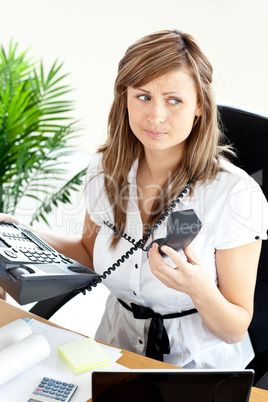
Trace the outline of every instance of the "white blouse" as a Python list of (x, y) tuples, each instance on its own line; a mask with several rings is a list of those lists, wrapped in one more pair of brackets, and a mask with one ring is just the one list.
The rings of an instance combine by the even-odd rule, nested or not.
[[(220, 172), (212, 183), (196, 186), (192, 197), (186, 195), (174, 210), (194, 209), (203, 225), (201, 230), (192, 243), (195, 252), (210, 272), (217, 285), (217, 277), (215, 259), (215, 250), (232, 248), (252, 242), (258, 238), (267, 239), (268, 218), (267, 202), (258, 184), (242, 170), (223, 160), (222, 165), (228, 172)], [(152, 274), (145, 251), (139, 249), (113, 272), (103, 282), (111, 292), (107, 300), (106, 307), (102, 320), (95, 336), (98, 340), (141, 354), (145, 354), (150, 319), (135, 319), (132, 313), (119, 304), (117, 297), (129, 305), (133, 303), (148, 307), (161, 314), (175, 313), (191, 309), (195, 307), (191, 299), (187, 294), (168, 288)], [(164, 361), (180, 367), (191, 368), (242, 369), (255, 357), (248, 334), (240, 343), (228, 344), (217, 337), (206, 327), (199, 314), (195, 313), (181, 318), (164, 319), (164, 324), (169, 337), (171, 353), (164, 355)], [(126, 239), (121, 238), (115, 250), (109, 248), (114, 233), (102, 221), (114, 222), (112, 206), (105, 194), (101, 161), (103, 155), (97, 154), (92, 159), (86, 178), (86, 191), (87, 207), (92, 221), (101, 228), (95, 241), (93, 261), (95, 271), (101, 274), (130, 249), (131, 245)], [(130, 191), (125, 232), (136, 240), (141, 239), (143, 228), (138, 205), (138, 195), (136, 183), (136, 175), (138, 164), (136, 159), (129, 174)], [(166, 237), (166, 220), (154, 233), (154, 239)], [(165, 257), (168, 264), (175, 266), (172, 261)], [(149, 238), (145, 246), (150, 244), (153, 238)], [(98, 172), (99, 174), (90, 181)]]

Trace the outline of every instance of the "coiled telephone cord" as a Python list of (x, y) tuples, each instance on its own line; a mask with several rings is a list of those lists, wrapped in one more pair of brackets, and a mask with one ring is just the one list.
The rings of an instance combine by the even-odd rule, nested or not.
[(115, 232), (123, 238), (130, 242), (133, 246), (123, 255), (105, 271), (86, 288), (83, 292), (84, 294), (86, 290), (91, 291), (92, 287), (96, 287), (100, 283), (109, 275), (114, 271), (127, 259), (136, 251), (141, 248), (143, 251), (147, 251), (144, 245), (147, 241), (151, 235), (166, 219), (185, 195), (187, 194), (190, 188), (193, 183), (193, 180), (190, 180), (182, 191), (171, 203), (151, 227), (144, 235), (141, 239), (137, 241), (129, 236), (114, 225), (108, 221), (103, 221), (104, 224)]

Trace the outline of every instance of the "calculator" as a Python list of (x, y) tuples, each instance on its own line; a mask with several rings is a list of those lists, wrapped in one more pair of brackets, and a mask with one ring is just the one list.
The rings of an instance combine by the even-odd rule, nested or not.
[(36, 386), (27, 402), (45, 402), (60, 401), (69, 402), (77, 389), (77, 385), (52, 378), (48, 377), (43, 377), (39, 384)]

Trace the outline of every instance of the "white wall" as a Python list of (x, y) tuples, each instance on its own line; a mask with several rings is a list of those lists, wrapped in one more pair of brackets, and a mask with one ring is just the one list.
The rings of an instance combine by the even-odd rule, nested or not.
[(57, 58), (65, 63), (65, 70), (71, 74), (67, 81), (75, 88), (74, 97), (76, 101), (76, 117), (81, 119), (83, 127), (83, 136), (77, 144), (80, 149), (93, 153), (98, 145), (102, 144), (106, 136), (106, 122), (113, 95), (113, 85), (116, 74), (118, 61), (132, 42), (144, 35), (157, 30), (178, 28), (195, 36), (214, 66), (215, 93), (218, 101), (237, 105), (268, 114), (268, 51), (268, 26), (267, 22), (268, 10), (268, 0), (137, 0), (133, 1), (121, 0), (0, 0), (0, 42), (7, 48), (10, 37), (19, 42), (21, 51), (31, 46), (30, 54), (37, 58), (42, 58), (48, 67)]
[[(22, 51), (31, 46), (29, 54), (38, 60), (42, 58), (48, 70), (56, 58), (64, 62), (64, 71), (71, 73), (66, 81), (76, 89), (71, 96), (76, 102), (75, 117), (81, 120), (83, 128), (80, 137), (75, 145), (82, 154), (78, 154), (76, 170), (106, 139), (106, 125), (108, 112), (112, 101), (114, 80), (116, 75), (118, 61), (123, 55), (127, 47), (140, 37), (157, 30), (177, 28), (194, 35), (214, 66), (214, 85), (217, 101), (268, 114), (268, 22), (268, 0), (137, 0), (133, 1), (121, 0), (0, 0), (0, 43), (7, 49), (11, 36)], [(107, 296), (107, 290), (101, 286), (85, 297), (80, 296), (74, 300), (53, 318), (56, 322), (93, 336)], [(50, 221), (55, 229), (62, 232), (69, 231), (73, 224), (78, 228), (83, 220), (84, 204), (74, 196), (74, 207), (65, 207), (53, 214)], [(23, 205), (20, 212), (24, 214), (27, 207)], [(81, 315), (76, 314), (81, 309)]]

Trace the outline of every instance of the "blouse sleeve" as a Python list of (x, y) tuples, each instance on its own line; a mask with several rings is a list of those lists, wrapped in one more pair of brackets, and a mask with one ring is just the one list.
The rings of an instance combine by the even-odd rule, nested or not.
[(228, 191), (227, 189), (225, 204), (219, 214), (220, 217), (216, 233), (215, 244), (215, 249), (228, 249), (243, 245), (254, 241), (258, 239), (267, 239), (268, 217), (268, 212), (267, 201), (259, 185), (250, 176), (246, 175), (233, 184)]
[(104, 177), (102, 165), (102, 154), (97, 154), (92, 157), (85, 179), (84, 183), (86, 203), (87, 209), (89, 213), (91, 219), (97, 226), (102, 226), (104, 220), (111, 220), (111, 216), (113, 213), (112, 208), (106, 195), (104, 184)]

